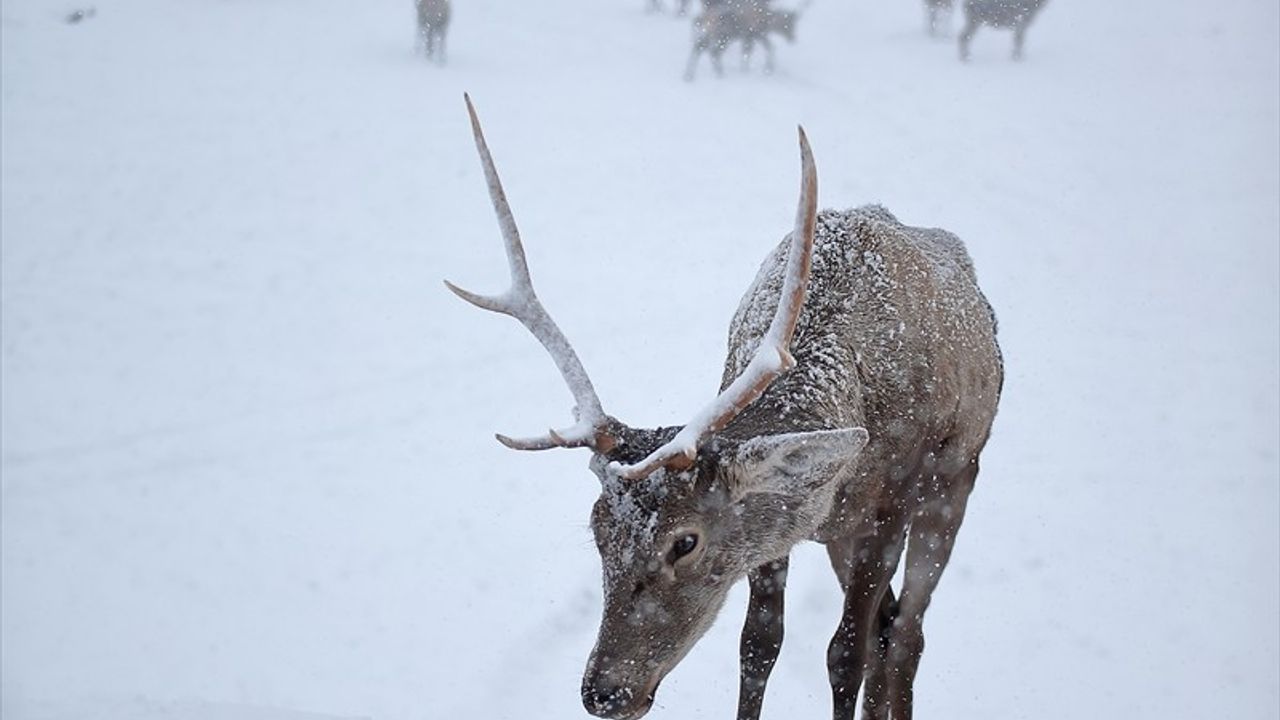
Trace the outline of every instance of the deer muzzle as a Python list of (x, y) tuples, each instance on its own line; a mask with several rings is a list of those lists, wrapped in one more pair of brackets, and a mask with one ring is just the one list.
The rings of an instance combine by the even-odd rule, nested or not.
[(639, 687), (615, 681), (607, 672), (589, 671), (584, 678), (582, 689), (582, 698), (585, 709), (594, 716), (611, 720), (635, 720), (645, 715), (651, 709), (661, 676), (656, 676), (645, 685)]

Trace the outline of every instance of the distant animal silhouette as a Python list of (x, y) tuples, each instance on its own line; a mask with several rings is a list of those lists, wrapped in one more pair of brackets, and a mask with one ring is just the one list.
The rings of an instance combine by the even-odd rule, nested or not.
[(1027, 28), (1048, 0), (966, 0), (964, 7), (966, 23), (959, 37), (959, 54), (962, 61), (969, 60), (969, 43), (980, 26), (985, 25), (1000, 29), (1012, 29), (1014, 33), (1013, 59), (1020, 60), (1023, 56), (1023, 45)]
[(694, 20), (694, 37), (692, 50), (686, 67), (685, 80), (693, 81), (699, 58), (704, 51), (710, 54), (712, 65), (717, 75), (723, 75), (721, 57), (728, 46), (735, 41), (742, 42), (742, 62), (745, 70), (756, 43), (763, 45), (766, 52), (765, 73), (772, 72), (775, 64), (773, 47), (769, 39), (770, 34), (778, 34), (793, 43), (795, 39), (795, 27), (800, 14), (800, 10), (783, 10), (770, 8), (768, 0), (723, 0), (709, 6), (704, 14)]
[(96, 13), (96, 9), (91, 6), (87, 8), (76, 9), (69, 13), (64, 19), (67, 24), (77, 24), (85, 20), (95, 17)]
[(930, 37), (937, 37), (942, 31), (945, 20), (950, 17), (953, 5), (953, 0), (925, 0), (926, 20), (926, 31)]
[(424, 52), (428, 59), (433, 59), (440, 65), (445, 64), (445, 41), (451, 15), (451, 5), (449, 0), (415, 0), (417, 15), (417, 44)]
[[(708, 10), (716, 6), (728, 4), (742, 4), (748, 2), (766, 2), (769, 0), (700, 0), (704, 10)], [(688, 12), (689, 6), (693, 0), (673, 0), (677, 16), (685, 16)], [(646, 10), (651, 13), (656, 12), (661, 12), (663, 8), (662, 0), (646, 0)]]

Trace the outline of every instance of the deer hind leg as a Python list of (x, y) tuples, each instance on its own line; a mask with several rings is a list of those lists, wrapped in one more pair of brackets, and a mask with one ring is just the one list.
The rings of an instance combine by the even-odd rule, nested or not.
[(750, 597), (747, 614), (742, 633), (740, 647), (741, 675), (737, 720), (759, 720), (766, 684), (778, 656), (783, 638), (784, 593), (789, 560), (786, 556), (758, 567), (749, 573)]
[(883, 518), (874, 523), (874, 528), (869, 536), (828, 544), (828, 551), (832, 564), (845, 592), (844, 609), (840, 624), (828, 647), (828, 667), (833, 696), (833, 719), (838, 720), (853, 720), (856, 711), (858, 692), (868, 668), (868, 650), (875, 647), (879, 632), (873, 638), (874, 617), (879, 611), (901, 554), (904, 520), (896, 518)]
[(943, 479), (943, 487), (948, 488), (943, 496), (926, 504), (912, 520), (906, 557), (906, 565), (897, 616), (893, 622), (887, 660), (887, 675), (890, 711), (894, 720), (908, 720), (912, 717), (913, 685), (924, 645), (923, 617), (950, 557), (976, 475), (978, 466), (976, 458), (961, 470)]

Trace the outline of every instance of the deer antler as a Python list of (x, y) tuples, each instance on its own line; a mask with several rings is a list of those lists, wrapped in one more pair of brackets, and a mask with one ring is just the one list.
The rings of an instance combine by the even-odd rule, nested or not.
[(547, 436), (517, 439), (498, 434), (497, 439), (510, 448), (522, 450), (542, 450), (557, 447), (586, 447), (605, 449), (613, 443), (605, 429), (609, 422), (593, 386), (577, 355), (561, 331), (542, 305), (533, 288), (521, 239), (477, 117), (469, 96), (464, 94), (474, 137), (485, 175), (491, 200), (502, 232), (510, 270), (511, 286), (504, 294), (492, 296), (477, 295), (458, 287), (446, 280), (447, 287), (464, 300), (483, 309), (508, 315), (516, 319), (530, 331), (549, 352), (573, 395), (575, 402), (575, 425), (563, 430), (549, 430)]
[(682, 470), (692, 466), (700, 443), (709, 435), (723, 428), (744, 409), (763, 394), (775, 378), (796, 364), (789, 349), (805, 298), (810, 272), (816, 223), (817, 197), (817, 177), (811, 150), (802, 126), (799, 131), (802, 168), (801, 193), (778, 308), (754, 355), (743, 372), (708, 405), (701, 410), (667, 443), (636, 464), (616, 466), (623, 479), (644, 478), (659, 467)]

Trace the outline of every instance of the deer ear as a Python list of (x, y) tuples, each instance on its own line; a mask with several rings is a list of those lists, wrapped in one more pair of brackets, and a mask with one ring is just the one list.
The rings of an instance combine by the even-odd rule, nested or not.
[(843, 429), (770, 435), (753, 438), (739, 445), (732, 454), (738, 492), (743, 495), (755, 492), (790, 494), (811, 491), (840, 477), (842, 471), (854, 461), (868, 442), (868, 433), (862, 428)]

